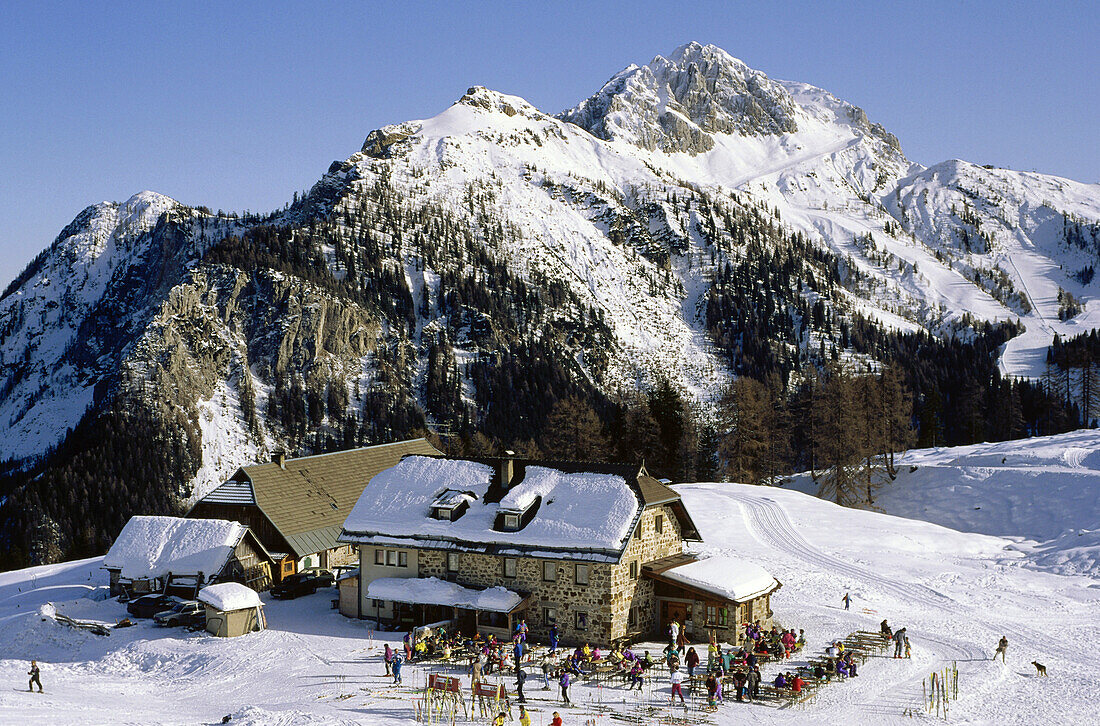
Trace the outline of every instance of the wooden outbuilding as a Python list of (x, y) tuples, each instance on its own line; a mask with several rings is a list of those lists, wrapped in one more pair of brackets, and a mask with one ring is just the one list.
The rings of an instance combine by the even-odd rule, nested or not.
[(216, 519), (198, 520), (174, 517), (138, 515), (129, 520), (104, 558), (103, 566), (108, 572), (111, 595), (164, 592), (185, 597), (194, 597), (199, 589), (209, 584), (231, 580), (246, 583), (259, 591), (270, 586), (272, 557), (247, 527), (237, 522)]
[(202, 588), (197, 599), (205, 605), (207, 618), (206, 631), (218, 637), (235, 637), (262, 630), (266, 627), (262, 603), (257, 592), (239, 583), (223, 583)]

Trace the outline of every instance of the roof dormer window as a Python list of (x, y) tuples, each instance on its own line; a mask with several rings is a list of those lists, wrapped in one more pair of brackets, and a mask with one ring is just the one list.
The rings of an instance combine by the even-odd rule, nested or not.
[(526, 527), (536, 514), (542, 502), (541, 496), (523, 497), (517, 501), (508, 502), (508, 506), (502, 506), (495, 521), (494, 529), (503, 532), (514, 532), (519, 531)]
[(467, 511), (470, 501), (476, 498), (472, 493), (448, 489), (440, 493), (432, 503), (430, 510), (430, 516), (435, 519), (447, 521), (454, 521), (458, 519)]

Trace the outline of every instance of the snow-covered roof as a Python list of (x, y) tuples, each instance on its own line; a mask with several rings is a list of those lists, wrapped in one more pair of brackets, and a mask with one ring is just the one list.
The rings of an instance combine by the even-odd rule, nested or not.
[[(641, 508), (641, 500), (627, 481), (626, 466), (594, 465), (616, 473), (600, 473), (560, 469), (527, 462), (522, 477), (497, 501), (486, 501), (496, 473), (493, 466), (476, 461), (410, 456), (372, 479), (345, 522), (341, 542), (400, 544), (415, 540), (421, 544), (478, 551), (508, 552), (510, 548), (527, 553), (534, 551), (599, 560), (615, 559), (628, 540), (633, 524)], [(452, 521), (431, 518), (431, 508), (437, 497), (447, 490), (470, 491), (477, 497), (461, 517)], [(540, 498), (538, 510), (518, 531), (502, 532), (494, 529), (499, 511), (525, 509)]]
[(748, 561), (727, 555), (716, 555), (665, 570), (660, 574), (665, 578), (719, 595), (729, 600), (743, 602), (759, 597), (777, 588), (779, 584), (772, 575), (758, 565)]
[(408, 603), (450, 606), (466, 609), (507, 613), (511, 611), (525, 599), (518, 594), (500, 586), (479, 590), (464, 587), (454, 583), (431, 577), (429, 578), (379, 578), (370, 582), (366, 595), (370, 598)]
[(197, 597), (199, 601), (209, 605), (219, 611), (225, 612), (260, 607), (261, 601), (258, 593), (245, 585), (234, 582), (228, 582), (208, 586), (200, 590)]
[(192, 575), (202, 572), (206, 577), (220, 573), (232, 552), (248, 529), (237, 522), (215, 519), (191, 519), (163, 516), (134, 516), (127, 523), (104, 558), (103, 567), (120, 570), (122, 578), (139, 579), (162, 577), (171, 572), (178, 575)]

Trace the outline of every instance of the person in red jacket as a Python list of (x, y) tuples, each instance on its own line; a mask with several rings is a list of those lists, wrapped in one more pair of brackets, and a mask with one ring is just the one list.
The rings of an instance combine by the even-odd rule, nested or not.
[(551, 726), (563, 726), (563, 722), (561, 717), (559, 713), (555, 711), (552, 717)]
[[(687, 652), (685, 659), (685, 664), (687, 667), (689, 681), (694, 678), (694, 669), (700, 665), (700, 658), (694, 647), (690, 647)], [(689, 686), (693, 685), (689, 682)]]
[(796, 674), (790, 682), (791, 687), (794, 693), (800, 693), (805, 682), (801, 677), (800, 674)]

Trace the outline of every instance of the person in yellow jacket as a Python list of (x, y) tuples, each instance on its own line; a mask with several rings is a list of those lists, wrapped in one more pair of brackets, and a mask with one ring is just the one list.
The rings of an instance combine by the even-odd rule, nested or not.
[(520, 726), (531, 726), (531, 721), (530, 714), (528, 713), (523, 705), (519, 705), (519, 715), (518, 719)]

